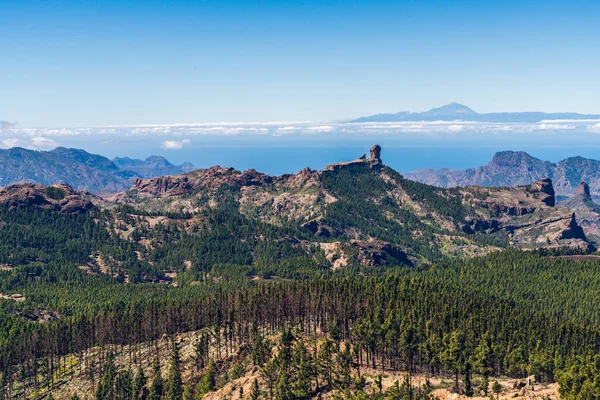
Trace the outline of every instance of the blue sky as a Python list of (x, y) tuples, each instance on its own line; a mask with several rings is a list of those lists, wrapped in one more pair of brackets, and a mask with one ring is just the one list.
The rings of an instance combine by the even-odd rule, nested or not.
[(0, 2), (0, 120), (15, 121), (19, 127), (67, 127), (188, 122), (278, 121), (327, 121), (402, 110), (420, 111), (456, 100), (481, 112), (537, 110), (600, 113), (600, 54), (598, 50), (600, 1), (467, 1), (213, 1), (5, 1)]

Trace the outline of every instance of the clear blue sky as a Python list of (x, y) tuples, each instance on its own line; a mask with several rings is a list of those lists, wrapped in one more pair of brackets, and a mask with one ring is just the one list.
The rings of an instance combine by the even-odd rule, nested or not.
[(600, 113), (600, 0), (544, 1), (427, 1), (212, 1), (28, 1), (4, 0), (0, 2), (0, 120), (17, 121), (21, 127), (39, 127), (181, 122), (334, 120), (402, 110), (419, 111), (453, 101), (464, 103), (481, 112), (538, 110)]

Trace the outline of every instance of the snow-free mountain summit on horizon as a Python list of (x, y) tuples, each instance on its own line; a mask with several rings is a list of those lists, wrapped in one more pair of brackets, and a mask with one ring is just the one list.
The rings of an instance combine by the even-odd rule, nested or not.
[(548, 120), (571, 120), (600, 119), (600, 114), (583, 114), (572, 112), (549, 113), (537, 111), (529, 112), (510, 112), (478, 113), (468, 106), (454, 102), (449, 104), (423, 112), (416, 112), (402, 111), (395, 113), (385, 113), (362, 117), (349, 121), (357, 123), (362, 122), (388, 122), (411, 121), (448, 121), (461, 120), (481, 122), (512, 123), (533, 123)]
[(566, 158), (556, 163), (539, 159), (521, 151), (502, 151), (496, 153), (488, 164), (475, 168), (470, 168), (465, 170), (441, 169), (423, 169), (403, 174), (406, 178), (439, 187), (446, 188), (466, 186), (506, 187), (530, 184), (540, 179), (549, 178), (553, 180), (557, 196), (569, 197), (575, 194), (581, 182), (587, 182), (592, 196), (596, 199), (600, 198), (600, 161), (577, 156)]
[(196, 168), (190, 163), (184, 163), (180, 165), (174, 165), (164, 158), (159, 156), (151, 156), (144, 160), (133, 159), (126, 157), (111, 160), (101, 155), (93, 154), (81, 149), (59, 147), (50, 151), (38, 151), (17, 147), (4, 150), (0, 150), (0, 187), (16, 183), (27, 182), (48, 185), (63, 183), (67, 183), (77, 190), (88, 190), (94, 192), (114, 192), (126, 189), (132, 184), (135, 178), (147, 178), (164, 175), (173, 175), (188, 172)]

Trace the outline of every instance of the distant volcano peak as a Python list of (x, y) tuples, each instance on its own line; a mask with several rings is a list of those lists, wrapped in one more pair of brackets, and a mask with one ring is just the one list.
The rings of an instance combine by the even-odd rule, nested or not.
[(436, 108), (434, 108), (426, 112), (426, 114), (433, 115), (451, 115), (456, 114), (475, 115), (478, 113), (469, 107), (465, 105), (453, 102), (446, 105)]

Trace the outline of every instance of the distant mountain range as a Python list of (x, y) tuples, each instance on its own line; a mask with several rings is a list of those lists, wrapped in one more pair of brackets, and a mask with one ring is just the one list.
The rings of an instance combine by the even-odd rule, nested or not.
[(35, 151), (17, 147), (5, 150), (0, 150), (0, 186), (6, 186), (14, 183), (27, 182), (48, 185), (60, 183), (66, 183), (78, 190), (87, 190), (93, 192), (116, 192), (124, 190), (130, 187), (135, 178), (148, 178), (163, 175), (174, 175), (189, 172), (195, 168), (192, 164), (173, 165), (163, 157), (153, 156), (143, 160), (124, 158), (116, 158), (112, 160), (102, 156), (89, 153), (83, 150), (60, 147), (50, 151)]
[(582, 114), (569, 112), (557, 113), (531, 112), (478, 113), (467, 106), (456, 103), (450, 103), (450, 104), (424, 112), (420, 112), (414, 113), (406, 111), (402, 111), (394, 114), (379, 114), (358, 118), (348, 122), (388, 122), (411, 121), (443, 121), (464, 120), (481, 122), (514, 123), (533, 123), (545, 120), (564, 120), (600, 119), (600, 115)]
[(530, 184), (540, 179), (551, 178), (558, 196), (572, 196), (577, 192), (580, 182), (584, 181), (589, 184), (591, 195), (597, 198), (600, 194), (600, 161), (581, 157), (573, 157), (567, 158), (557, 163), (550, 162), (538, 159), (524, 152), (505, 151), (496, 153), (488, 164), (475, 169), (459, 170), (443, 169), (435, 170), (430, 168), (404, 174), (406, 178), (444, 188), (470, 185), (499, 187), (523, 185)]

